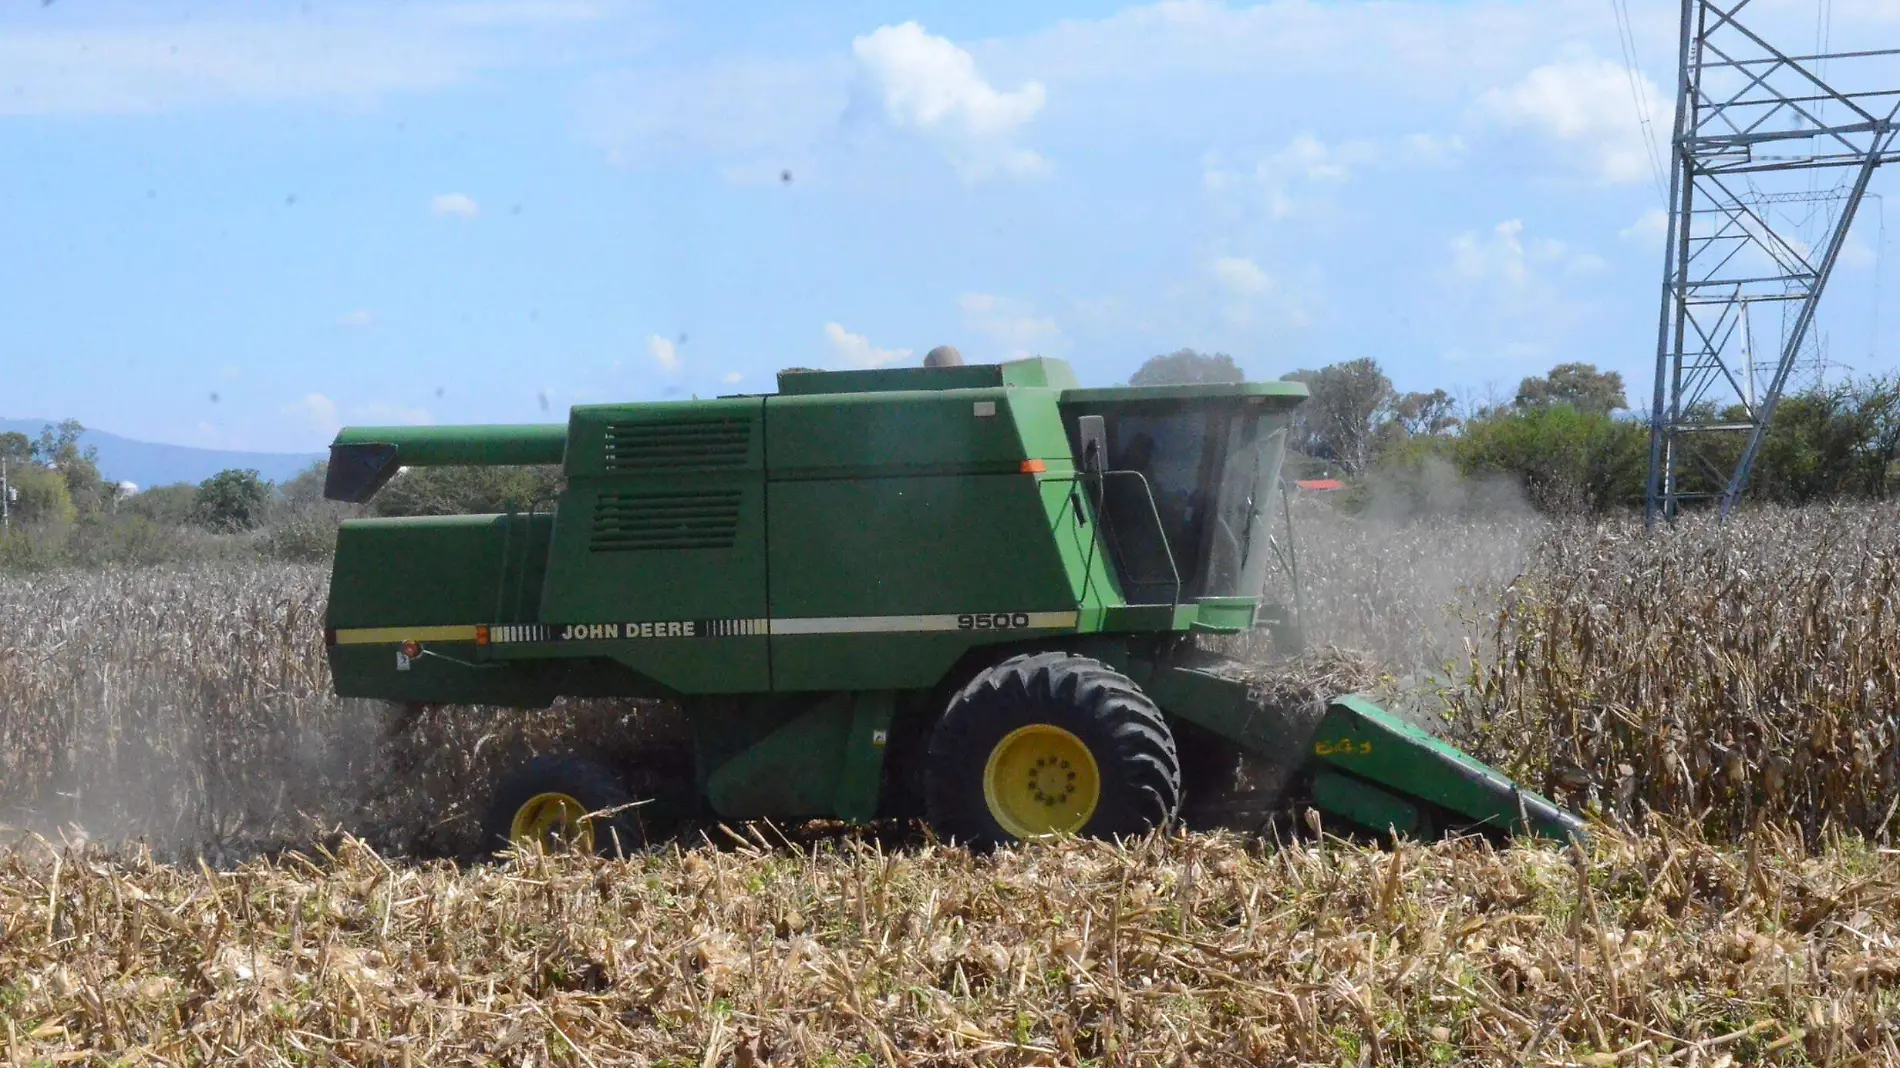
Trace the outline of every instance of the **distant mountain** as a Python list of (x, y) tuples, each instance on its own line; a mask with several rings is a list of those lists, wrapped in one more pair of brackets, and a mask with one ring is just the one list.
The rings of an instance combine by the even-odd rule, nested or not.
[[(181, 482), (197, 483), (227, 468), (255, 468), (264, 479), (280, 482), (291, 477), (315, 461), (324, 458), (322, 454), (239, 452), (139, 441), (88, 428), (82, 436), (81, 444), (95, 447), (101, 474), (111, 481), (130, 481), (143, 488)], [(57, 420), (0, 418), (0, 433), (17, 431), (36, 439), (42, 429)]]

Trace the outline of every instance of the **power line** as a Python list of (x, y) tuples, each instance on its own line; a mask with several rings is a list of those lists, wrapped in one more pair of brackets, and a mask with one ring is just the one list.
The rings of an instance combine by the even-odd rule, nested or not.
[(1666, 203), (1668, 198), (1661, 153), (1655, 134), (1647, 98), (1641, 87), (1642, 77), (1633, 30), (1627, 9), (1627, 0), (1610, 0), (1617, 27), (1619, 46), (1623, 54), (1626, 79), (1630, 87), (1645, 145), (1646, 153), (1659, 197)]
[(1884, 200), (1880, 194), (1870, 193), (1866, 197), (1875, 201), (1877, 209), (1876, 218), (1878, 227), (1874, 253), (1874, 270), (1871, 303), (1872, 304), (1868, 356), (1869, 368), (1879, 368), (1878, 356), (1879, 320), (1883, 292), (1881, 283), (1885, 244), (1884, 225)]

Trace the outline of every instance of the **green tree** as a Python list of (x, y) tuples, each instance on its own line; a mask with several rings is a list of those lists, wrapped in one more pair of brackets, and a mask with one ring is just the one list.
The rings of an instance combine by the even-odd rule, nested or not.
[(78, 514), (92, 514), (100, 511), (112, 496), (100, 474), (96, 461), (96, 448), (80, 444), (85, 428), (78, 420), (66, 419), (55, 425), (46, 425), (30, 447), (31, 458), (36, 462), (59, 472), (66, 482), (69, 499)]
[(199, 523), (219, 532), (233, 532), (253, 529), (263, 521), (271, 496), (271, 487), (253, 469), (226, 469), (199, 484), (194, 504), (194, 516)]
[(1230, 355), (1223, 353), (1202, 353), (1186, 347), (1172, 353), (1154, 356), (1145, 361), (1130, 378), (1130, 386), (1224, 383), (1244, 382), (1246, 376)]
[(1858, 475), (1862, 494), (1877, 499), (1886, 499), (1892, 494), (1896, 463), (1900, 461), (1900, 375), (1871, 378), (1861, 385), (1858, 408), (1865, 435), (1859, 451)]
[(1527, 377), (1521, 381), (1514, 403), (1521, 408), (1540, 408), (1564, 403), (1584, 413), (1609, 415), (1613, 411), (1629, 408), (1621, 373), (1599, 371), (1593, 363), (1568, 362), (1554, 366), (1547, 375)]
[(30, 461), (32, 454), (32, 441), (23, 433), (17, 432), (0, 433), (0, 457), (4, 457), (10, 464), (20, 464)]
[(384, 516), (472, 514), (493, 514), (511, 510), (526, 511), (533, 506), (547, 511), (561, 490), (561, 476), (559, 467), (531, 467), (457, 466), (406, 469), (380, 491), (371, 504), (376, 514)]
[(327, 473), (327, 461), (316, 460), (280, 485), (279, 492), (285, 502), (294, 508), (316, 506), (324, 501), (323, 489)]
[(1640, 421), (1614, 418), (1606, 413), (1582, 411), (1565, 403), (1551, 406), (1504, 410), (1468, 420), (1453, 445), (1453, 454), (1464, 474), (1505, 474), (1517, 477), (1534, 503), (1546, 511), (1602, 511), (1614, 506), (1641, 504), (1647, 467), (1648, 427)]
[(1295, 446), (1308, 456), (1334, 461), (1356, 476), (1367, 470), (1377, 454), (1379, 442), (1392, 415), (1396, 395), (1391, 382), (1374, 359), (1360, 358), (1325, 366), (1317, 371), (1303, 369), (1284, 376), (1283, 380), (1305, 382), (1310, 398), (1294, 409), (1291, 438)]
[(175, 527), (190, 525), (196, 521), (199, 486), (189, 483), (176, 483), (148, 488), (133, 496), (126, 501), (121, 511), (162, 525)]
[(78, 514), (66, 480), (57, 470), (38, 464), (30, 463), (9, 468), (8, 483), (19, 494), (9, 509), (15, 519), (24, 523), (72, 522)]
[(1392, 403), (1393, 422), (1411, 436), (1434, 436), (1455, 428), (1460, 420), (1454, 415), (1455, 401), (1444, 389), (1435, 389), (1429, 393), (1413, 391), (1399, 396)]

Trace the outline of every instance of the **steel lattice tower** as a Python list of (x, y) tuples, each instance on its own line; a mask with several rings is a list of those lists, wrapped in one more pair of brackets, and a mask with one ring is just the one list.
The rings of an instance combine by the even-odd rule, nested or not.
[[(1895, 157), (1895, 116), (1900, 107), (1899, 49), (1829, 52), (1824, 20), (1813, 53), (1789, 54), (1741, 21), (1752, 0), (1682, 0), (1678, 95), (1671, 155), (1673, 162), (1651, 430), (1646, 518), (1673, 518), (1682, 500), (1714, 497), (1725, 517), (1743, 493), (1771, 418), (1794, 369), (1812, 356), (1814, 314), (1876, 166)], [(1773, 28), (1785, 41), (1788, 25)]]

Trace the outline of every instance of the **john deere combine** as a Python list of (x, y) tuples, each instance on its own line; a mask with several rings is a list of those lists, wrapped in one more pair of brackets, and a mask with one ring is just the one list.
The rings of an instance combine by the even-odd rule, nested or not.
[[(326, 495), (361, 503), (407, 466), (560, 464), (566, 480), (558, 501), (505, 514), (347, 521), (339, 535), (327, 615), (329, 656), (339, 694), (408, 703), (543, 707), (559, 696), (668, 698), (681, 704), (692, 735), (687, 804), (723, 820), (923, 816), (945, 837), (986, 845), (1063, 832), (1102, 836), (1140, 832), (1175, 819), (1243, 755), (1272, 770), (1274, 807), (1318, 809), (1330, 825), (1421, 836), (1468, 828), (1561, 837), (1580, 831), (1574, 816), (1365, 700), (1348, 694), (1306, 716), (1250, 701), (1246, 670), (1199, 651), (1196, 637), (1272, 628), (1282, 649), (1298, 639), (1287, 613), (1259, 598), (1278, 552), (1279, 482), (1289, 413), (1307, 394), (1297, 382), (1083, 389), (1065, 362), (1034, 358), (1000, 364), (781, 374), (778, 392), (705, 401), (575, 406), (566, 425), (344, 429), (332, 447)], [(640, 845), (643, 788), (622, 769), (565, 755), (537, 760), (499, 784), (485, 830), (493, 847), (534, 839), (599, 849)]]

